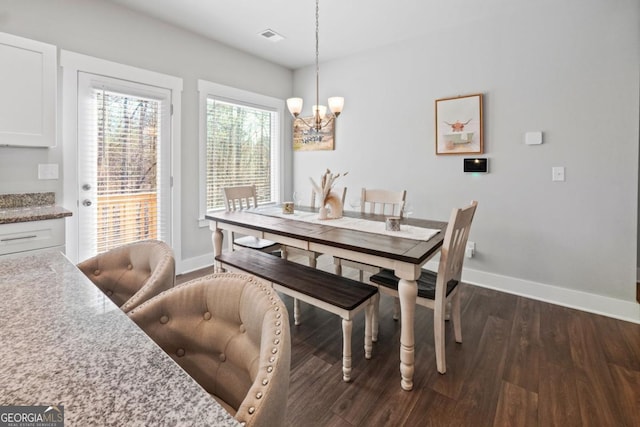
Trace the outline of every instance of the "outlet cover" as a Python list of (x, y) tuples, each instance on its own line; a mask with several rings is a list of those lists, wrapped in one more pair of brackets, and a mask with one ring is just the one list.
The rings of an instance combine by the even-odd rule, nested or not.
[(59, 166), (56, 162), (56, 164), (38, 164), (38, 179), (43, 180), (51, 180), (59, 178)]

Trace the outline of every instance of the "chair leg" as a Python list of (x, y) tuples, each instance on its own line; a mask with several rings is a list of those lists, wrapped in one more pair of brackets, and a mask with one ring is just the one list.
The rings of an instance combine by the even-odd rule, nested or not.
[(343, 338), (343, 381), (348, 382), (351, 380), (352, 362), (351, 346), (352, 324), (352, 320), (348, 320), (343, 318), (342, 320)]
[(394, 303), (393, 320), (396, 321), (400, 319), (400, 302), (398, 297), (395, 297), (394, 299)]
[(288, 258), (288, 254), (286, 246), (281, 246), (281, 258), (285, 260), (289, 259)]
[(444, 317), (445, 303), (440, 304), (436, 303), (434, 310), (434, 332), (435, 350), (437, 371), (441, 374), (446, 373), (445, 346), (445, 333), (444, 328), (445, 322)]
[(379, 292), (372, 297), (372, 316), (371, 320), (372, 334), (372, 342), (378, 342), (379, 320), (379, 310), (380, 300), (381, 296)]
[(294, 298), (293, 307), (294, 305), (294, 325), (300, 325), (300, 302), (298, 299)]
[(334, 259), (334, 273), (339, 276), (343, 275), (342, 274), (342, 268), (341, 261), (338, 259)]
[(458, 343), (462, 343), (461, 323), (461, 319), (460, 315), (461, 309), (460, 294), (456, 291), (453, 296), (452, 301), (452, 310), (451, 312), (453, 321), (455, 341)]
[(310, 254), (309, 257), (309, 266), (313, 268), (316, 268), (317, 266), (317, 261), (316, 254)]
[(451, 301), (447, 301), (445, 308), (445, 315), (444, 317), (446, 321), (450, 320), (451, 316), (451, 312), (452, 306)]
[(359, 270), (359, 281), (362, 282), (364, 281), (364, 272), (363, 270)]
[(365, 359), (371, 359), (372, 355), (372, 344), (373, 340), (372, 335), (372, 328), (374, 309), (374, 302), (372, 297), (368, 302), (365, 308), (365, 338), (364, 345), (365, 355)]

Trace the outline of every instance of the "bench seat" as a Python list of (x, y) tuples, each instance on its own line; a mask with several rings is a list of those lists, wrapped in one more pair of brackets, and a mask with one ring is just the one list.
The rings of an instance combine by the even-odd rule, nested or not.
[[(370, 360), (372, 351), (372, 334), (373, 298), (378, 292), (377, 288), (360, 282), (323, 271), (257, 251), (245, 250), (239, 250), (218, 255), (215, 260), (233, 270), (239, 270), (250, 273), (272, 284), (274, 289), (284, 294), (338, 315), (342, 318), (343, 340), (343, 380), (348, 382), (351, 378), (351, 348), (352, 320), (355, 314), (365, 308), (365, 358)], [(299, 324), (299, 314), (294, 311), (295, 324)]]

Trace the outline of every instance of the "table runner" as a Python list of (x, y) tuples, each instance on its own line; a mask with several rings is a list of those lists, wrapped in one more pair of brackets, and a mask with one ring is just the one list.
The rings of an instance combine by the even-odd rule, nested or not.
[(312, 212), (296, 211), (292, 214), (284, 214), (281, 207), (261, 207), (254, 212), (266, 215), (307, 222), (332, 226), (360, 231), (385, 235), (395, 237), (426, 241), (438, 233), (440, 230), (414, 226), (402, 225), (400, 231), (389, 231), (385, 229), (385, 222), (375, 221), (358, 218), (344, 217), (336, 219), (330, 219), (322, 220), (318, 219), (318, 213)]

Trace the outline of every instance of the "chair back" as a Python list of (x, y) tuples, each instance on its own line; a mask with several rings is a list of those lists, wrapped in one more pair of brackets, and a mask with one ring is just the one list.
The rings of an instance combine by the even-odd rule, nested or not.
[(225, 207), (227, 211), (233, 211), (254, 208), (258, 206), (256, 189), (254, 185), (247, 185), (245, 186), (225, 187), (222, 189), (224, 198)]
[(406, 196), (406, 190), (400, 191), (393, 191), (377, 189), (369, 189), (363, 188), (361, 196), (361, 213), (375, 213), (399, 216), (403, 217), (403, 208)]
[(284, 426), (289, 383), (291, 348), (289, 322), (286, 307), (270, 285), (248, 274), (232, 273), (219, 273), (196, 279), (178, 286), (146, 302), (130, 312), (129, 317), (155, 341), (162, 349), (240, 422), (244, 422), (246, 426)]
[(81, 262), (76, 266), (117, 305), (126, 313), (146, 300), (174, 286), (175, 282), (175, 261), (172, 250), (166, 243), (156, 240), (144, 240), (123, 245), (112, 249)]
[(445, 234), (441, 251), (436, 288), (436, 300), (443, 300), (448, 283), (453, 280), (458, 282), (461, 280), (461, 276), (466, 246), (472, 221), (477, 207), (477, 201), (472, 201), (468, 207), (462, 208), (454, 208), (451, 214)]
[[(347, 187), (337, 187), (336, 189), (335, 187), (333, 192), (339, 195), (341, 195), (341, 201), (343, 205), (344, 206), (346, 198)], [(311, 192), (310, 207), (315, 209), (316, 205), (316, 201), (317, 195), (314, 189), (312, 189)]]

